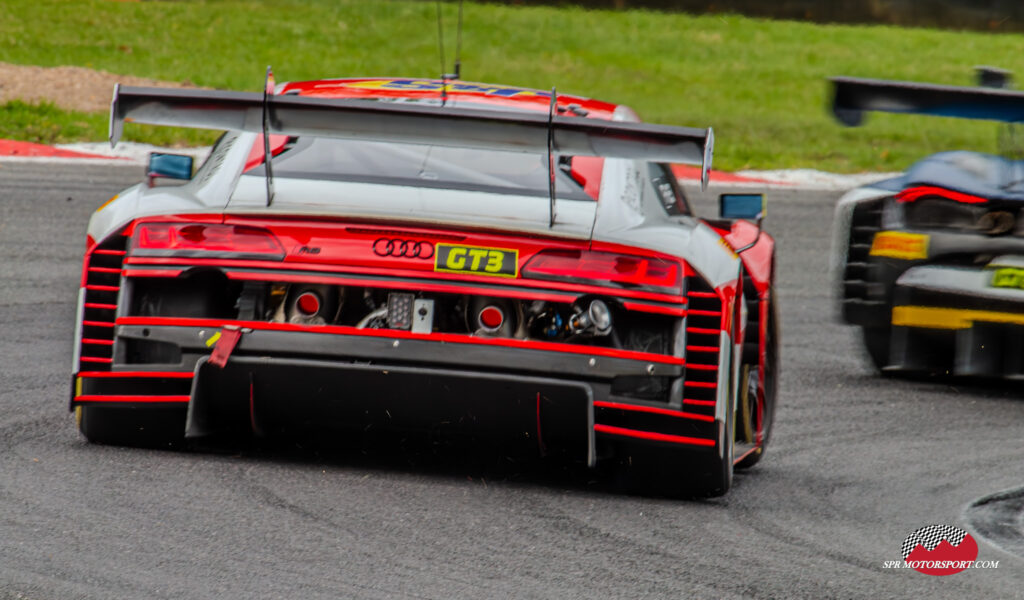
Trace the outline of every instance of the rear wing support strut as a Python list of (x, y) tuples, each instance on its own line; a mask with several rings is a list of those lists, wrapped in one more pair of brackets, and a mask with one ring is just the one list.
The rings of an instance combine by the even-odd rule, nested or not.
[(556, 213), (556, 169), (554, 149), (554, 134), (553, 121), (557, 107), (557, 97), (556, 88), (552, 87), (548, 118), (547, 153), (547, 161), (549, 180), (549, 228), (553, 228), (555, 223)]
[(264, 84), (262, 125), (263, 129), (262, 133), (263, 139), (265, 172), (267, 201), (266, 206), (270, 206), (272, 202), (274, 194), (271, 147), (269, 134), (270, 126), (270, 122), (271, 98), (274, 92), (274, 77), (270, 66), (268, 65)]

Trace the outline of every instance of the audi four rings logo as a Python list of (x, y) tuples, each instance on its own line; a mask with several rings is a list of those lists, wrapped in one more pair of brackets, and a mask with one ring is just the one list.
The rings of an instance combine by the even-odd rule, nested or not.
[(373, 245), (373, 252), (379, 256), (387, 256), (411, 258), (429, 259), (434, 256), (434, 246), (431, 242), (399, 239), (380, 238), (375, 241)]

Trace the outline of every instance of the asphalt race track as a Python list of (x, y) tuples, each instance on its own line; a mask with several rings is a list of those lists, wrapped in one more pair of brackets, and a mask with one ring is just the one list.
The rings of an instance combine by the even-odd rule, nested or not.
[(781, 400), (772, 447), (759, 467), (738, 477), (733, 491), (723, 500), (674, 500), (626, 495), (604, 479), (570, 466), (491, 458), (472, 449), (315, 451), (294, 446), (171, 452), (90, 446), (79, 435), (67, 407), (74, 302), (88, 214), (120, 189), (142, 177), (142, 168), (0, 162), (0, 529), (0, 598), (60, 599), (83, 598), (672, 598), (1008, 598), (1024, 595), (1024, 562), (981, 540), (979, 560), (1000, 560), (999, 567), (940, 577), (882, 568), (883, 561), (901, 559), (900, 545), (911, 532), (930, 524), (964, 525), (963, 510), (976, 498), (1024, 484), (1024, 402), (1019, 391), (878, 378), (864, 365), (855, 331), (835, 323), (827, 275), (831, 213), (837, 194), (771, 190), (768, 229), (778, 236), (783, 355)]

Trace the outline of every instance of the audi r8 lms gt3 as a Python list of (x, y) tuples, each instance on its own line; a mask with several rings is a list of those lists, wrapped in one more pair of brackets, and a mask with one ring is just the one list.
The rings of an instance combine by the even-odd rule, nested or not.
[[(942, 152), (920, 161), (900, 176), (851, 191), (840, 200), (836, 211), (835, 266), (844, 321), (861, 326), (869, 356), (879, 369), (983, 377), (1020, 377), (1024, 369), (1024, 162), (976, 152)], [(833, 80), (835, 116), (848, 125), (859, 124), (862, 111), (872, 110), (1018, 122), (1024, 119), (1024, 94), (1002, 89), (942, 86), (904, 82), (838, 78)]]
[(711, 167), (712, 130), (642, 124), (628, 107), (551, 92), (440, 80), (361, 78), (270, 85), (264, 94), (118, 87), (112, 104), (111, 139), (116, 143), (123, 121), (226, 130), (195, 175), (186, 157), (153, 155), (147, 181), (118, 194), (90, 220), (80, 293), (72, 400), (84, 436), (95, 443), (163, 444), (187, 438), (238, 432), (269, 436), (309, 431), (350, 431), (511, 432), (542, 453), (558, 453), (589, 464), (621, 464), (640, 481), (710, 494), (728, 491), (734, 467), (756, 464), (768, 443), (774, 412), (778, 353), (773, 280), (773, 240), (750, 220), (763, 210), (761, 196), (723, 196), (723, 218), (703, 220), (695, 216), (668, 163), (685, 162)]

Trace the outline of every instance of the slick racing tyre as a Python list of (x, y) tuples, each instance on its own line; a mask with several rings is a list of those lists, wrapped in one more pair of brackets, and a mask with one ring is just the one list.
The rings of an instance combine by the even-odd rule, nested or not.
[(880, 372), (889, 364), (890, 329), (887, 327), (862, 327), (862, 334), (865, 348), (873, 366)]
[(761, 441), (759, 447), (736, 464), (736, 468), (743, 469), (753, 467), (761, 460), (767, 448), (770, 439), (774, 421), (777, 399), (779, 364), (779, 344), (777, 307), (773, 299), (768, 310), (768, 322), (765, 332), (764, 349), (765, 347), (763, 383), (764, 393), (762, 397), (758, 393), (758, 370), (745, 367), (745, 377), (741, 377), (740, 386), (740, 394), (745, 394), (745, 398), (741, 398), (741, 406), (748, 407), (744, 414), (743, 433), (755, 439), (760, 436)]

